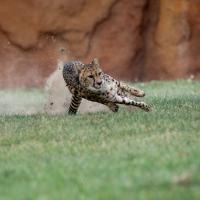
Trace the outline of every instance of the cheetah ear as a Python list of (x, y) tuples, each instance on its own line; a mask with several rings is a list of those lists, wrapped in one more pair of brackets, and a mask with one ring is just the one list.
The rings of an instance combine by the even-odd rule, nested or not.
[(99, 61), (99, 59), (98, 58), (94, 58), (92, 62), (92, 64), (98, 66), (99, 67), (100, 66)]

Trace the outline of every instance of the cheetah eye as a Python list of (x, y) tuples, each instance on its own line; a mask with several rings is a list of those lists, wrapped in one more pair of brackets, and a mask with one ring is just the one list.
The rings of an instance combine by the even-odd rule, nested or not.
[(90, 75), (87, 77), (92, 78), (93, 78), (93, 75)]
[(98, 76), (99, 74), (99, 77), (102, 73), (103, 72), (99, 72)]

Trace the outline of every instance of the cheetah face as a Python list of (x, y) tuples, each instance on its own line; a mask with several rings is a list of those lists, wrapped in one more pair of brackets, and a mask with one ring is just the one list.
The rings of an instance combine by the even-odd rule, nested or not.
[(99, 66), (98, 60), (96, 59), (95, 59), (89, 64), (84, 66), (84, 67), (81, 71), (79, 75), (79, 80), (81, 85), (86, 88), (90, 90), (99, 90), (101, 88), (102, 84), (102, 77), (103, 73)]

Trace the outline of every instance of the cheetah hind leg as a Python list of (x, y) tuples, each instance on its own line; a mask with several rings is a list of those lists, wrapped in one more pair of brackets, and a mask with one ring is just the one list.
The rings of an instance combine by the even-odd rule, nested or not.
[(124, 83), (120, 82), (120, 88), (126, 91), (132, 95), (138, 97), (144, 97), (145, 96), (145, 92), (141, 90), (134, 87), (128, 85)]
[(72, 96), (72, 98), (69, 109), (68, 110), (68, 114), (71, 115), (75, 115), (77, 112), (79, 107), (82, 100), (83, 99), (79, 96), (75, 94)]
[(142, 109), (147, 112), (151, 111), (151, 106), (150, 106), (144, 102), (138, 102), (134, 100), (130, 99), (126, 97), (122, 97), (118, 95), (115, 97), (115, 102), (113, 103), (119, 104), (130, 105), (138, 107)]

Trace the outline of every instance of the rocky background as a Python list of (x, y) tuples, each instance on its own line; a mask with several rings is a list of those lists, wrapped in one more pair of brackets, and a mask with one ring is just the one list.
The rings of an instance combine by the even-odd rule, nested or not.
[(63, 47), (67, 49), (67, 57), (69, 60), (74, 59), (79, 59), (85, 62), (89, 62), (94, 57), (99, 57), (103, 69), (108, 73), (121, 79), (145, 81), (155, 79), (168, 79), (187, 78), (191, 76), (196, 78), (200, 78), (200, 0), (72, 0), (0, 0), (0, 87), (23, 87), (42, 86), (47, 78), (57, 68), (57, 61), (60, 56), (59, 49)]

